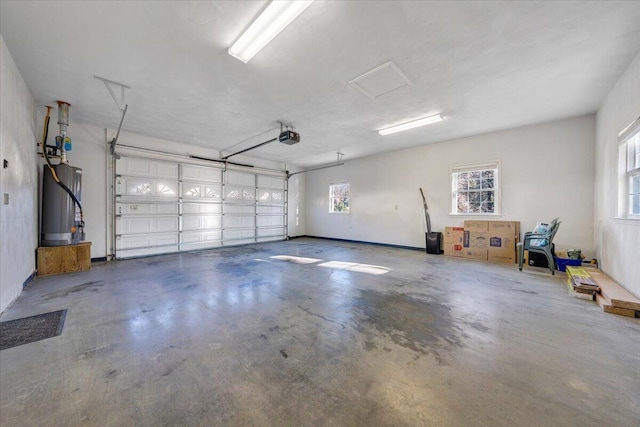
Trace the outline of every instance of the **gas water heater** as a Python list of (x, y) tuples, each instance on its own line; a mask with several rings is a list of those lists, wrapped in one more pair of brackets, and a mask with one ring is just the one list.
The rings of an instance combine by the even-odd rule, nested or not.
[[(66, 135), (68, 123), (68, 109), (70, 104), (58, 100), (58, 124), (60, 128), (60, 135), (55, 138), (56, 142), (55, 146), (46, 145), (48, 130), (50, 107), (48, 107), (42, 145), (45, 162), (43, 173), (41, 232), (41, 246), (60, 246), (77, 244), (84, 239), (84, 223), (81, 201), (81, 191), (82, 169), (68, 165), (66, 154), (70, 148), (70, 141)], [(51, 157), (60, 159), (60, 164), (52, 165), (50, 159)]]

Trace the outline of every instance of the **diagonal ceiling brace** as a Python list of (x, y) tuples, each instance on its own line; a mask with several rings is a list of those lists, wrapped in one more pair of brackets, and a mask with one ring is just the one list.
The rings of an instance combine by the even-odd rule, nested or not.
[[(126, 108), (125, 101), (125, 89), (131, 89), (130, 86), (101, 77), (94, 75), (93, 77), (97, 79), (102, 81), (109, 92), (121, 113), (125, 113), (124, 112)], [(119, 100), (115, 93), (113, 85), (119, 87), (120, 91), (120, 95)]]

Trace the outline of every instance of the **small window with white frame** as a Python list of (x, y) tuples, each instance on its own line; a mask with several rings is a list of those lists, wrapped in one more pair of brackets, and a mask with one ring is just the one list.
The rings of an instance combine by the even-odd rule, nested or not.
[(455, 166), (451, 167), (452, 197), (452, 202), (451, 215), (499, 215), (500, 183), (499, 177), (500, 171), (500, 162), (496, 160), (483, 163)]
[(339, 182), (335, 183), (331, 183), (329, 187), (329, 213), (349, 213), (350, 207), (350, 186), (349, 182)]
[(618, 177), (618, 216), (622, 218), (636, 219), (640, 219), (640, 117), (628, 126), (618, 135), (619, 147)]

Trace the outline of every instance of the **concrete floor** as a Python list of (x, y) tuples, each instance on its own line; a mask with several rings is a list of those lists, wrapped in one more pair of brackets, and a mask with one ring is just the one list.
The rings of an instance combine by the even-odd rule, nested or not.
[[(282, 242), (98, 264), (89, 272), (35, 280), (0, 320), (7, 320), (67, 308), (66, 324), (61, 336), (0, 352), (0, 421), (2, 425), (434, 425), (462, 426), (531, 425), (640, 425), (640, 320), (603, 313), (596, 304), (568, 297), (562, 274), (553, 277), (543, 270), (519, 272), (516, 266), (447, 258), (416, 251), (304, 238)], [(315, 260), (274, 258), (281, 255)]]

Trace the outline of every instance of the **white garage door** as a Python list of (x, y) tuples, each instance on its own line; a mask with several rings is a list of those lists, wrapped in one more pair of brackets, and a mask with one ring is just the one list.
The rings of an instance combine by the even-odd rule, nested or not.
[(115, 226), (116, 258), (123, 258), (250, 243), (286, 239), (286, 210), (287, 194), (285, 177), (259, 174), (248, 171), (232, 170), (225, 171), (219, 167), (141, 158), (121, 156), (116, 162), (115, 174)]

